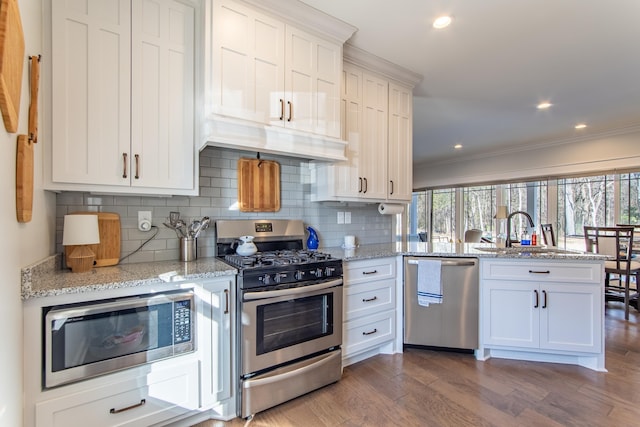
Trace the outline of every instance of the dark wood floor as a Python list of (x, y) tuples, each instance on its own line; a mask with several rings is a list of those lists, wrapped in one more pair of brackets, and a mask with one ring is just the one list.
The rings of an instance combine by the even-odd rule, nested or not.
[[(249, 422), (250, 427), (390, 426), (640, 426), (640, 314), (632, 307), (629, 321), (624, 321), (624, 312), (620, 303), (609, 303), (606, 312), (606, 366), (609, 373), (598, 373), (585, 368), (567, 365), (494, 359), (484, 362), (477, 361), (470, 355), (409, 349), (403, 354), (377, 356), (345, 368), (341, 381), (258, 414)], [(214, 421), (202, 423), (197, 427), (233, 427), (246, 425), (245, 420), (237, 419), (226, 423)]]

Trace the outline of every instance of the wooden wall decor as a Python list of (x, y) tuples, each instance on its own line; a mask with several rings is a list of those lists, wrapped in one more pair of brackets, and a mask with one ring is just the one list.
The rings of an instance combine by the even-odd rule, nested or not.
[(17, 0), (0, 0), (0, 107), (7, 132), (13, 133), (17, 132), (19, 115), (23, 66), (25, 58), (24, 54), (25, 50), (23, 30)]

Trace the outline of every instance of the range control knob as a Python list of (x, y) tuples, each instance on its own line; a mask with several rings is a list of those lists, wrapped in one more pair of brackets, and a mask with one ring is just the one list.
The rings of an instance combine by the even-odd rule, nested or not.
[(282, 279), (287, 277), (287, 274), (285, 273), (277, 273), (274, 275), (274, 279), (275, 283), (276, 283), (280, 284)]
[(323, 276), (323, 272), (321, 268), (316, 268), (315, 270), (311, 271), (311, 275), (312, 274), (317, 278), (322, 278)]
[(259, 280), (265, 285), (269, 285), (271, 281), (269, 274), (264, 274), (264, 276), (260, 277)]
[(336, 270), (335, 267), (326, 267), (325, 270), (325, 276), (327, 277), (331, 277), (335, 271)]
[(294, 278), (298, 281), (300, 281), (304, 279), (305, 273), (304, 271), (298, 270), (294, 273)]

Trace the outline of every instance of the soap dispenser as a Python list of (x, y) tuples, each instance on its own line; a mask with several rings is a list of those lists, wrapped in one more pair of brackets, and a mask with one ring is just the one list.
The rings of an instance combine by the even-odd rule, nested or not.
[(311, 227), (306, 227), (309, 232), (309, 236), (307, 240), (307, 249), (311, 250), (315, 250), (318, 249), (319, 243), (318, 235), (317, 234), (315, 230)]

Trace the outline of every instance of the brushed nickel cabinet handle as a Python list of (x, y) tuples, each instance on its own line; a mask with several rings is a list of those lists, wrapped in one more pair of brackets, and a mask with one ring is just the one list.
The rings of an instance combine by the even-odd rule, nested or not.
[(225, 298), (225, 307), (224, 314), (228, 314), (229, 312), (229, 290), (227, 289), (224, 290)]
[(293, 111), (292, 102), (288, 101), (287, 103), (289, 108), (289, 116), (287, 120), (289, 122), (291, 122), (293, 117)]
[(123, 158), (123, 173), (122, 177), (125, 178), (127, 178), (127, 153), (124, 153), (122, 154)]
[(362, 335), (371, 335), (377, 333), (377, 328), (373, 328), (375, 329), (369, 332), (362, 332)]
[(534, 290), (535, 296), (535, 303), (534, 308), (538, 308), (539, 306), (539, 295), (537, 290)]
[(124, 412), (145, 405), (146, 401), (146, 399), (141, 399), (140, 402), (124, 408), (119, 409), (111, 408), (109, 412), (112, 414), (116, 414)]
[(137, 154), (134, 155), (135, 159), (135, 174), (134, 178), (137, 179), (139, 179), (139, 155)]
[(374, 271), (363, 271), (362, 274), (365, 275), (376, 274), (377, 272), (377, 270), (372, 270)]
[(282, 99), (280, 99), (281, 109), (281, 114), (279, 118), (280, 121), (284, 120), (285, 109), (284, 104), (284, 100)]
[(365, 298), (367, 299), (363, 298), (362, 301), (363, 302), (371, 302), (377, 300), (377, 296), (375, 296), (371, 298)]
[(544, 309), (547, 308), (547, 294), (546, 290), (544, 290), (542, 291), (543, 297), (543, 304), (542, 308)]

